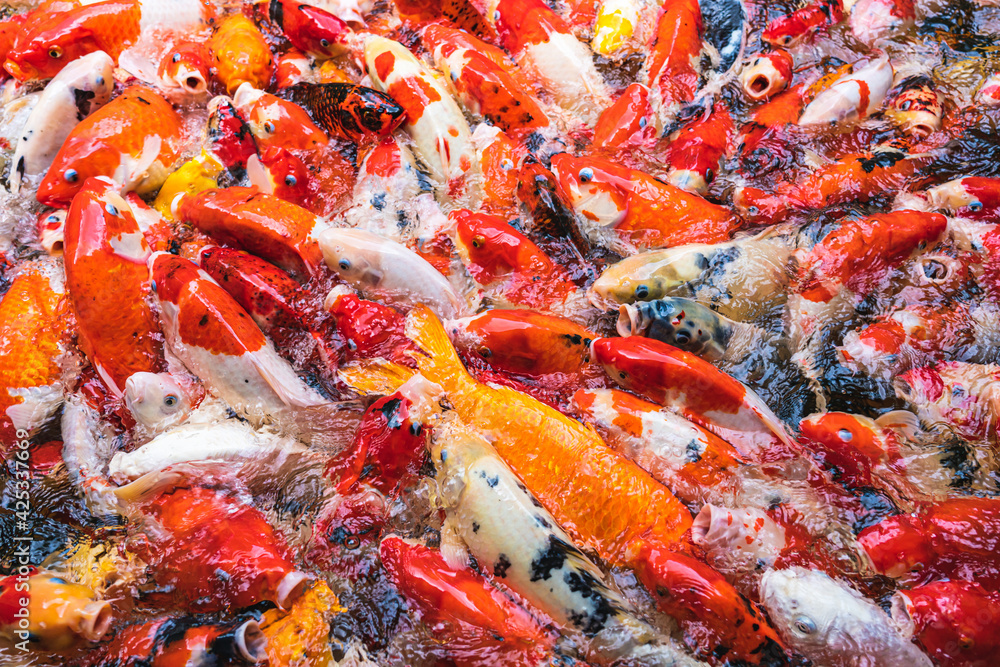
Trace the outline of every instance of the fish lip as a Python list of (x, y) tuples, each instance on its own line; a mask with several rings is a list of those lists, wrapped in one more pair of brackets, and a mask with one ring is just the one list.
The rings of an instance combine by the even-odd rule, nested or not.
[(616, 325), (616, 330), (621, 337), (629, 337), (635, 335), (639, 335), (639, 311), (633, 304), (622, 304), (619, 308), (619, 314)]
[(238, 626), (234, 632), (234, 641), (238, 654), (246, 661), (251, 664), (256, 664), (264, 661), (267, 657), (267, 638), (256, 621), (251, 619)]
[(137, 404), (142, 403), (145, 399), (145, 386), (137, 383), (132, 375), (125, 380), (125, 395), (127, 404)]
[(714, 517), (718, 510), (712, 505), (706, 504), (699, 512), (694, 519), (691, 528), (691, 538), (695, 545), (702, 545), (706, 543), (710, 532)]
[(113, 614), (110, 603), (106, 601), (98, 601), (89, 603), (82, 608), (78, 633), (90, 642), (99, 642), (109, 630), (113, 619)]
[(914, 620), (910, 611), (912, 604), (903, 591), (898, 591), (891, 596), (890, 609), (890, 617), (904, 638), (908, 640), (912, 638), (916, 630), (916, 625)]
[(24, 64), (20, 64), (14, 60), (8, 58), (5, 62), (3, 67), (10, 75), (20, 82), (24, 82), (36, 77), (37, 69), (30, 65)]
[(288, 610), (291, 603), (303, 593), (307, 583), (312, 581), (312, 577), (306, 573), (299, 571), (292, 571), (284, 575), (276, 588), (275, 597), (275, 603), (283, 610)]

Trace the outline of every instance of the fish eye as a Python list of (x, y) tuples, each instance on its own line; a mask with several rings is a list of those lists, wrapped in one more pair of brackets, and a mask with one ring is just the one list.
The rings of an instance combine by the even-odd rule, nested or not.
[(440, 459), (442, 463), (446, 462), (448, 457), (448, 453), (447, 450), (443, 449), (440, 452)]
[(178, 397), (172, 394), (168, 395), (164, 398), (164, 404), (168, 407), (174, 407), (178, 402)]
[(79, 176), (77, 170), (73, 169), (67, 169), (64, 173), (64, 177), (66, 181), (70, 183), (74, 183), (78, 181)]
[(357, 536), (352, 535), (345, 538), (344, 542), (344, 546), (348, 549), (355, 549), (359, 547), (361, 542)]
[(340, 269), (345, 271), (351, 269), (351, 264), (349, 260), (345, 259), (341, 259), (338, 263)]
[(969, 210), (973, 212), (979, 212), (983, 207), (982, 203), (978, 201), (973, 201), (968, 206)]
[(112, 203), (108, 203), (105, 208), (108, 213), (113, 216), (119, 216), (119, 211)]
[(179, 52), (175, 52), (172, 56), (171, 60), (175, 63), (180, 61), (183, 55)]
[(845, 428), (838, 430), (838, 436), (842, 441), (846, 442), (850, 442), (853, 438), (853, 433)]
[(803, 616), (799, 616), (794, 622), (794, 628), (799, 634), (806, 635), (810, 635), (816, 632), (817, 628), (815, 622), (810, 618)]
[(792, 38), (790, 35), (786, 35), (786, 36), (782, 38), (782, 43), (787, 46), (788, 45), (792, 42)]
[(271, 121), (267, 121), (263, 124), (263, 128), (266, 132), (271, 133), (275, 131), (275, 126), (273, 122)]
[(648, 123), (646, 117), (641, 117), (638, 122), (639, 127), (641, 128), (645, 128)]
[(321, 39), (320, 40), (320, 45), (324, 48), (328, 48), (330, 45), (329, 39), (323, 38)]
[(477, 235), (479, 236), (474, 237), (472, 243), (473, 247), (479, 249), (477, 248), (482, 248), (485, 244), (485, 238), (481, 235)]
[(49, 56), (54, 59), (58, 59), (62, 57), (63, 53), (62, 48), (58, 47), (52, 47), (48, 52)]
[(713, 181), (715, 176), (714, 171), (710, 168), (708, 168), (705, 173), (705, 181), (707, 184)]
[(649, 288), (645, 285), (638, 285), (635, 289), (635, 297), (639, 299), (643, 299), (647, 298), (649, 294)]
[(965, 393), (963, 388), (961, 385), (953, 387), (952, 392), (953, 397), (957, 398), (962, 397)]
[(489, 348), (484, 346), (484, 347), (479, 348), (478, 352), (480, 356), (487, 359), (492, 356), (492, 352)]
[(292, 187), (297, 184), (297, 180), (294, 175), (289, 174), (285, 177), (284, 182), (286, 186)]
[(594, 176), (593, 169), (588, 167), (582, 168), (579, 173), (579, 180), (584, 183), (588, 182), (592, 180)]
[(619, 371), (618, 375), (621, 380), (626, 380), (628, 376), (628, 374), (627, 373), (623, 371)]
[(512, 160), (508, 158), (502, 160), (500, 165), (502, 169), (506, 171), (510, 170), (514, 168), (514, 164)]
[(759, 213), (759, 208), (756, 206), (749, 206), (748, 211), (749, 215), (754, 216), (758, 215)]

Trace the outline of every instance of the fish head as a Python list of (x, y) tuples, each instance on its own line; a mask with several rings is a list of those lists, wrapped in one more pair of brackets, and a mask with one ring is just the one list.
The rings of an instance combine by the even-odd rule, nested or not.
[(314, 149), (320, 146), (325, 146), (329, 141), (327, 134), (314, 123), (304, 108), (295, 103), (256, 89), (248, 83), (244, 83), (234, 93), (233, 102), (242, 117), (246, 119), (254, 137), (261, 146), (274, 145), (292, 149)]
[(48, 79), (54, 77), (69, 63), (86, 54), (99, 49), (92, 31), (86, 26), (65, 22), (58, 13), (43, 19), (31, 29), (24, 32), (16, 39), (13, 49), (8, 53), (4, 68), (17, 80), (23, 82), (31, 80)]
[(177, 380), (168, 373), (159, 373), (140, 372), (132, 374), (126, 381), (124, 394), (126, 405), (138, 423), (153, 431), (162, 431), (183, 421), (191, 411), (192, 402), (188, 394)]
[(380, 258), (384, 247), (392, 242), (375, 234), (359, 229), (330, 228), (320, 234), (318, 241), (327, 266), (344, 281), (363, 290), (377, 288), (384, 278)]
[(959, 362), (944, 362), (932, 367), (917, 368), (899, 375), (893, 383), (898, 397), (913, 404), (923, 421), (943, 423), (964, 437), (986, 439), (990, 438), (990, 430), (996, 428), (997, 416), (1000, 412), (1000, 370), (997, 366)]
[(576, 213), (593, 223), (602, 227), (614, 227), (623, 221), (628, 211), (626, 185), (629, 181), (627, 173), (610, 172), (606, 165), (598, 165), (594, 160), (573, 156), (567, 153), (559, 153), (551, 158), (551, 168)]
[(247, 162), (250, 158), (258, 153), (258, 148), (251, 128), (232, 100), (226, 96), (216, 96), (209, 101), (208, 106), (207, 139), (211, 153), (227, 168), (234, 179), (242, 180), (246, 174)]
[[(30, 577), (27, 583), (30, 594), (30, 630), (50, 647), (65, 647), (75, 643), (77, 637), (93, 642), (100, 641), (110, 629), (113, 619), (113, 612), (108, 602), (98, 600), (90, 588), (71, 582), (52, 572), (39, 572)], [(14, 577), (8, 579), (9, 585), (0, 587), (5, 592), (0, 595), (0, 609), (3, 608), (4, 597), (15, 591)], [(6, 623), (16, 619), (2, 619)]]
[(884, 575), (895, 578), (904, 578), (911, 574), (919, 575), (926, 563), (932, 563), (936, 559), (933, 535), (922, 528), (920, 519), (907, 515), (897, 515), (885, 519), (878, 524), (865, 529), (858, 535), (857, 542), (863, 548), (875, 570)]
[(605, 269), (588, 290), (588, 297), (596, 307), (604, 308), (610, 305), (617, 309), (622, 304), (656, 300), (672, 294), (684, 293), (685, 287), (697, 280), (710, 268), (709, 256), (704, 252), (705, 247), (699, 244), (670, 249), (650, 251), (631, 256)]
[(501, 217), (484, 213), (474, 213), (465, 208), (450, 212), (449, 218), (455, 225), (455, 236), (456, 246), (476, 280), (487, 285), (516, 270), (525, 268), (524, 237), (515, 230)]
[(65, 81), (73, 90), (78, 108), (78, 119), (84, 118), (97, 108), (107, 103), (113, 92), (115, 83), (114, 74), (115, 61), (105, 51), (93, 51), (72, 61), (57, 75), (56, 79)]
[(309, 560), (322, 563), (338, 573), (358, 573), (371, 553), (377, 549), (387, 521), (388, 513), (388, 504), (384, 496), (372, 487), (360, 483), (354, 485), (348, 495), (338, 496), (322, 510), (313, 530)]
[(198, 266), (189, 260), (166, 252), (157, 252), (150, 255), (149, 264), (153, 290), (162, 307), (169, 304), (175, 307), (179, 305), (183, 296), (189, 285), (198, 280), (209, 277)]
[(269, 4), (269, 14), (272, 21), (280, 26), (294, 46), (320, 59), (334, 58), (344, 54), (348, 50), (344, 40), (352, 31), (345, 21), (319, 7), (309, 5), (297, 0), (272, 0)]
[(966, 178), (959, 178), (928, 189), (926, 195), (928, 202), (933, 208), (947, 210), (953, 212), (966, 207), (973, 208), (977, 205), (982, 206), (977, 197), (966, 188)]
[(783, 49), (778, 49), (773, 51), (756, 56), (741, 75), (741, 85), (746, 96), (754, 101), (765, 100), (782, 91), (787, 87), (791, 80), (793, 63), (791, 55)]
[(775, 627), (790, 647), (807, 657), (812, 657), (846, 649), (844, 642), (848, 631), (867, 620), (867, 610), (859, 594), (822, 572), (797, 566), (784, 569), (771, 569), (764, 574), (760, 583), (760, 599)]
[(161, 61), (158, 70), (159, 77), (168, 87), (182, 91), (187, 98), (202, 98), (208, 94), (208, 82), (210, 77), (209, 56), (205, 46), (202, 42), (194, 41), (183, 41), (176, 44), (166, 54)]
[(906, 79), (896, 87), (897, 92), (893, 98), (885, 115), (898, 125), (903, 132), (917, 139), (925, 138), (941, 128), (942, 122), (944, 97), (934, 87), (930, 78), (925, 76), (913, 76)]
[(654, 301), (621, 305), (617, 327), (621, 336), (638, 335), (662, 341), (680, 349), (710, 360), (721, 359), (725, 354), (727, 345), (732, 334), (733, 323), (709, 308), (693, 300), (679, 297), (667, 297)]
[(980, 86), (976, 93), (976, 101), (983, 105), (990, 106), (1000, 105), (1000, 73), (995, 73), (987, 77)]
[(45, 249), (50, 255), (57, 256), (62, 254), (63, 248), (65, 227), (68, 211), (63, 209), (43, 211), (39, 214), (37, 223), (39, 239)]
[(150, 255), (150, 248), (127, 201), (121, 196), (116, 185), (105, 177), (89, 178), (73, 199), (66, 218), (64, 229), (64, 248), (71, 256), (70, 261), (99, 252), (115, 255), (119, 259), (145, 265)]

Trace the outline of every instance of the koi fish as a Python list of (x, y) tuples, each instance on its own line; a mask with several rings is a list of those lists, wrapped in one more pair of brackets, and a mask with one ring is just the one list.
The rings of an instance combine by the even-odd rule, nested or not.
[(404, 129), (413, 137), (417, 153), (427, 165), (432, 176), (441, 186), (440, 195), (445, 200), (468, 197), (464, 183), (465, 176), (475, 170), (475, 154), (468, 123), (446, 86), (403, 45), (381, 37), (370, 37), (365, 45), (364, 54), (366, 69), (376, 88), (392, 97), (405, 111)]
[(280, 267), (299, 280), (304, 281), (323, 273), (323, 254), (316, 239), (327, 226), (324, 222), (308, 210), (274, 196), (259, 192), (256, 188), (231, 187), (220, 189), (211, 189), (192, 195), (185, 196), (176, 207), (177, 219), (191, 223), (200, 230), (223, 242), (234, 244)]
[(581, 260), (588, 255), (591, 249), (591, 244), (585, 236), (577, 219), (570, 199), (563, 190), (559, 181), (551, 171), (529, 156), (523, 162), (517, 174), (517, 186), (516, 193), (518, 200), (524, 204), (530, 213), (536, 229), (549, 237), (562, 239), (569, 238), (581, 256)]
[(932, 667), (931, 659), (901, 634), (884, 612), (854, 589), (822, 572), (799, 567), (792, 567), (784, 570), (770, 570), (764, 574), (760, 586), (761, 601), (782, 637), (790, 647), (817, 664), (846, 667), (857, 660), (858, 646), (864, 646), (866, 654), (877, 664), (907, 664), (922, 667)]
[(184, 421), (190, 414), (194, 403), (191, 392), (169, 373), (158, 373), (138, 372), (130, 375), (125, 384), (124, 395), (126, 405), (138, 424), (145, 428), (147, 433), (154, 434), (168, 430)]
[(904, 634), (911, 634), (920, 646), (939, 664), (951, 667), (974, 667), (987, 664), (1000, 646), (992, 630), (1000, 621), (1000, 601), (995, 592), (989, 592), (977, 583), (953, 581), (940, 581), (907, 590), (901, 590), (893, 596), (891, 613), (895, 623), (904, 629)]
[[(593, 546), (609, 563), (627, 563), (646, 540), (667, 545), (677, 540), (690, 526), (690, 515), (669, 491), (636, 466), (604, 444), (595, 432), (532, 398), (507, 387), (480, 384), (467, 373), (449, 341), (444, 326), (427, 308), (417, 307), (407, 316), (406, 334), (425, 353), (416, 357), (419, 370), (427, 380), (441, 385), (461, 421), (499, 434), (493, 446), (534, 495), (580, 543)], [(369, 386), (399, 383), (390, 377), (391, 369), (368, 367), (353, 375), (341, 373), (350, 384), (362, 390)], [(520, 427), (509, 429), (513, 414)], [(564, 462), (575, 461), (570, 469)]]
[(736, 141), (741, 174), (763, 175), (790, 163), (786, 134), (799, 118), (806, 103), (804, 84), (798, 84), (776, 96), (758, 107), (751, 115), (751, 120), (742, 127)]
[(148, 600), (151, 604), (157, 595), (170, 605), (207, 612), (246, 607), (267, 600), (286, 610), (302, 594), (310, 577), (293, 566), (286, 543), (259, 511), (228, 494), (196, 486), (177, 488), (141, 504), (144, 518), (157, 522), (162, 530), (146, 534), (148, 541), (136, 545), (135, 550), (148, 565), (152, 577), (166, 594), (151, 594)]
[(691, 557), (652, 546), (637, 571), (640, 580), (652, 592), (660, 610), (678, 620), (686, 643), (698, 656), (711, 657), (723, 655), (752, 664), (785, 664), (787, 657), (780, 638), (757, 606), (739, 592), (718, 572)]
[(382, 540), (379, 551), (381, 563), (393, 584), (408, 601), (418, 609), (422, 622), (433, 630), (450, 659), (461, 665), (485, 665), (509, 659), (521, 660), (523, 664), (535, 664), (542, 661), (552, 644), (552, 638), (529, 613), (489, 583), (484, 576), (470, 569), (452, 567), (439, 552), (391, 534)]
[(286, 613), (278, 609), (270, 609), (264, 612), (259, 622), (262, 635), (266, 638), (266, 659), (272, 667), (295, 665), (298, 660), (313, 660), (315, 665), (334, 662), (331, 638), (331, 622), (335, 615), (346, 611), (339, 604), (337, 597), (322, 580), (312, 582)]
[(618, 390), (608, 389), (580, 389), (573, 396), (573, 405), (595, 423), (607, 443), (668, 487), (683, 501), (693, 503), (704, 502), (708, 489), (713, 489), (712, 493), (734, 491), (739, 485), (736, 473), (743, 459), (731, 445), (709, 431), (657, 405)]
[(102, 107), (110, 100), (114, 85), (113, 72), (114, 62), (104, 51), (95, 51), (68, 64), (49, 82), (25, 124), (12, 159), (9, 187), (12, 194), (19, 194), (22, 182), (32, 183), (46, 173), (74, 126), (93, 112)]
[(756, 236), (723, 243), (709, 244), (692, 244), (635, 254), (607, 268), (589, 288), (588, 295), (596, 307), (618, 309), (621, 304), (658, 300), (670, 296), (692, 298), (712, 304), (721, 313), (733, 319), (742, 320), (781, 304), (788, 282), (787, 265), (792, 253), (791, 240), (784, 236), (765, 232)]
[(138, 0), (105, 0), (62, 11), (50, 11), (40, 16), (35, 16), (19, 30), (12, 49), (7, 52), (4, 67), (18, 81), (52, 78), (69, 63), (91, 52), (104, 51), (116, 62), (123, 51), (139, 38), (141, 11)]
[[(540, 308), (563, 302), (577, 290), (576, 286), (566, 278), (558, 279), (562, 271), (538, 246), (499, 217), (481, 213), (473, 213), (466, 209), (458, 209), (449, 213), (449, 219), (456, 224), (455, 244), (464, 264), (475, 281), (487, 289), (495, 289), (500, 298), (512, 304), (535, 308)], [(538, 276), (550, 276), (547, 280), (539, 281)]]
[(751, 59), (750, 63), (743, 71), (741, 75), (741, 84), (744, 92), (752, 101), (759, 101), (766, 100), (785, 90), (791, 81), (793, 63), (792, 56), (786, 51), (782, 49), (759, 54)]
[(517, 168), (519, 146), (506, 134), (500, 129), (481, 123), (473, 134), (473, 140), (476, 145), (479, 162), (479, 171), (482, 176), (482, 198), (479, 210), (494, 215), (502, 215), (516, 207), (520, 181), (520, 172)]
[(904, 134), (916, 140), (924, 139), (942, 128), (944, 97), (928, 76), (916, 75), (905, 79), (894, 87), (889, 94), (890, 102), (885, 113), (888, 118), (897, 125)]
[(230, 96), (244, 83), (248, 83), (255, 88), (261, 89), (267, 88), (273, 73), (274, 65), (271, 52), (263, 36), (255, 24), (243, 14), (236, 13), (218, 23), (206, 45), (216, 71), (216, 75)]
[(931, 157), (921, 154), (911, 155), (891, 146), (879, 146), (870, 152), (844, 155), (839, 161), (818, 168), (798, 180), (778, 183), (773, 194), (750, 187), (739, 189), (734, 193), (734, 205), (749, 219), (759, 224), (776, 224), (799, 212), (803, 213), (857, 201), (866, 202), (877, 196), (891, 195), (904, 189), (916, 176), (920, 169), (930, 163)]
[(38, 239), (49, 255), (61, 257), (63, 250), (65, 223), (68, 211), (64, 209), (51, 209), (38, 214)]
[(1000, 543), (1000, 503), (994, 498), (960, 497), (926, 505), (913, 514), (887, 517), (877, 525), (865, 529), (858, 536), (858, 542), (870, 559), (876, 571), (912, 585), (921, 585), (937, 579), (975, 581), (987, 587), (995, 587), (1000, 579), (1000, 564), (997, 560), (997, 548)]
[(151, 89), (141, 85), (133, 85), (107, 104), (88, 116), (73, 128), (57, 153), (38, 189), (37, 198), (40, 203), (50, 206), (68, 205), (87, 180), (95, 175), (113, 177), (126, 191), (134, 190), (142, 194), (153, 191), (164, 182), (169, 168), (177, 161), (181, 134), (181, 119), (169, 103)]
[(317, 58), (332, 58), (342, 55), (348, 50), (345, 41), (352, 32), (346, 22), (322, 8), (294, 0), (271, 0), (267, 3), (269, 19), (282, 30), (294, 47)]
[(267, 659), (269, 643), (256, 620), (243, 616), (221, 623), (209, 616), (172, 616), (127, 626), (117, 631), (113, 638), (92, 655), (93, 661), (85, 660), (86, 665), (116, 664), (122, 667), (167, 667), (174, 664), (196, 664), (201, 661), (210, 660), (220, 667), (254, 664), (258, 664)]
[(498, 64), (474, 48), (467, 47), (463, 44), (476, 38), (462, 34), (455, 36), (455, 30), (443, 26), (431, 25), (423, 30), (423, 38), (434, 57), (435, 64), (456, 88), (463, 106), (473, 114), (481, 116), (504, 131), (545, 127), (550, 123), (535, 97), (507, 71), (508, 66)]
[[(152, 253), (128, 205), (108, 180), (90, 178), (73, 200), (66, 223), (64, 259), (69, 297), (78, 321), (80, 345), (109, 390), (116, 396), (122, 397), (128, 377), (137, 372), (157, 373), (166, 368), (159, 328), (155, 315), (148, 303), (149, 273), (146, 263)], [(115, 277), (116, 290), (109, 291), (105, 283), (109, 275)]]
[(614, 103), (602, 112), (595, 125), (592, 148), (615, 150), (634, 146), (648, 146), (655, 142), (660, 133), (659, 119), (651, 102), (649, 89), (643, 84), (637, 82), (629, 85), (620, 95)]
[(209, 92), (208, 87), (211, 76), (209, 63), (211, 58), (204, 43), (197, 41), (183, 41), (173, 45), (160, 62), (157, 74), (167, 90), (168, 96), (188, 100), (195, 100), (206, 97)]
[(845, 123), (855, 122), (868, 116), (880, 107), (892, 84), (894, 71), (888, 56), (882, 56), (862, 67), (855, 66), (853, 71), (834, 81), (832, 85), (814, 98), (804, 109), (797, 123), (801, 126), (839, 126)]
[(111, 628), (114, 614), (109, 602), (97, 599), (95, 593), (85, 586), (68, 581), (55, 572), (35, 571), (31, 576), (11, 575), (0, 580), (0, 631), (48, 650), (64, 650), (82, 641), (97, 642), (102, 640)]
[(681, 0), (664, 4), (658, 19), (654, 37), (645, 65), (646, 82), (650, 89), (657, 93), (660, 109), (668, 109), (693, 100), (698, 87), (701, 71), (700, 64), (703, 47), (702, 41), (703, 25), (701, 9), (697, 0)]
[(300, 83), (285, 90), (290, 99), (310, 110), (314, 118), (332, 135), (358, 142), (371, 135), (382, 138), (388, 135), (405, 120), (403, 107), (386, 94), (363, 86), (347, 83)]
[(761, 40), (775, 47), (790, 48), (810, 38), (821, 29), (841, 23), (844, 19), (844, 8), (842, 0), (820, 0), (807, 4), (791, 13), (771, 21), (761, 34)]
[(403, 316), (392, 308), (373, 301), (364, 300), (352, 293), (333, 289), (326, 301), (325, 309), (334, 316), (339, 334), (346, 340), (345, 360), (383, 357), (397, 363), (409, 362), (408, 354), (412, 351), (412, 342), (405, 336)]
[(662, 405), (673, 408), (690, 420), (754, 436), (752, 441), (766, 443), (776, 438), (788, 447), (794, 447), (785, 426), (752, 390), (700, 358), (657, 341), (634, 337), (596, 339), (591, 346), (592, 357), (616, 383)]
[(166, 339), (171, 349), (194, 374), (203, 380), (207, 388), (233, 408), (258, 419), (275, 414), (290, 407), (305, 408), (324, 405), (328, 402), (300, 380), (291, 366), (280, 357), (251, 318), (228, 293), (192, 262), (166, 253), (155, 253), (149, 260)]
[(725, 573), (737, 573), (771, 568), (781, 556), (790, 541), (786, 535), (786, 529), (763, 510), (755, 507), (746, 507), (731, 509), (712, 504), (705, 504), (695, 517), (691, 531), (692, 542), (704, 550), (710, 563)]
[(563, 153), (552, 157), (552, 167), (578, 214), (600, 227), (611, 227), (621, 241), (643, 248), (651, 248), (681, 245), (687, 243), (716, 243), (729, 240), (732, 233), (742, 224), (729, 208), (711, 203), (701, 197), (659, 180), (646, 173), (620, 166), (610, 161), (594, 158), (579, 158)]
[(239, 86), (232, 101), (240, 115), (249, 126), (258, 145), (263, 148), (274, 146), (289, 149), (312, 151), (329, 144), (327, 133), (314, 123), (307, 112), (300, 106), (292, 102), (259, 90), (248, 84)]
[[(442, 536), (443, 557), (454, 566), (460, 564), (466, 548), (483, 568), (551, 617), (562, 627), (587, 638), (589, 651), (599, 655), (603, 661), (626, 657), (654, 640), (652, 629), (636, 617), (619, 592), (604, 584), (602, 572), (572, 543), (569, 535), (558, 526), (555, 518), (540, 505), (484, 438), (455, 421), (434, 426), (432, 456), (437, 472), (438, 502), (447, 513)], [(675, 652), (677, 662), (688, 663), (683, 655), (665, 643), (657, 648)], [(602, 638), (617, 636), (618, 640), (613, 648)]]
[(953, 180), (926, 190), (927, 200), (934, 208), (944, 210), (956, 216), (989, 222), (1000, 222), (1000, 179), (977, 177), (970, 176)]
[[(730, 153), (733, 136), (735, 131), (731, 117), (725, 104), (717, 102), (713, 107), (703, 109), (695, 104), (689, 113), (698, 114), (691, 118), (678, 118), (675, 122), (680, 126), (668, 135), (669, 142), (663, 157), (670, 168), (667, 179), (670, 183), (685, 191), (704, 195), (713, 181), (723, 159)], [(688, 115), (683, 113), (678, 116)]]
[(319, 236), (319, 246), (328, 267), (344, 281), (367, 294), (375, 295), (390, 302), (413, 306), (423, 302), (445, 317), (454, 317), (465, 309), (464, 300), (441, 273), (426, 260), (405, 246), (380, 236), (358, 229), (329, 228)]
[(590, 343), (598, 335), (564, 318), (535, 311), (494, 309), (475, 316), (445, 322), (457, 350), (468, 356), (475, 355), (484, 360), (490, 367), (514, 373), (534, 376), (555, 373), (580, 374), (590, 360)]
[(55, 268), (45, 263), (27, 264), (13, 280), (0, 302), (0, 440), (7, 444), (17, 442), (16, 432), (20, 430), (30, 432), (42, 424), (57, 408), (62, 399), (63, 391), (59, 382), (61, 371), (58, 361), (65, 348), (62, 340), (67, 318), (71, 317), (62, 277)]
[(540, 0), (518, 0), (514, 2), (501, 2), (494, 0), (489, 3), (485, 14), (496, 30), (501, 43), (523, 68), (535, 74), (560, 107), (581, 116), (589, 123), (593, 123), (602, 109), (611, 102), (605, 83), (594, 65), (593, 55), (587, 47), (578, 41), (565, 21)]

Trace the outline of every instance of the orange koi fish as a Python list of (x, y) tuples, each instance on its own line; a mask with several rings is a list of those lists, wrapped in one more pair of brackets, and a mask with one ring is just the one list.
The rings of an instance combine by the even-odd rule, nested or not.
[(218, 78), (230, 96), (244, 83), (250, 83), (254, 88), (263, 89), (269, 85), (273, 73), (274, 65), (272, 55), (266, 41), (257, 26), (248, 18), (242, 14), (233, 14), (218, 24), (207, 44)]
[(97, 176), (113, 177), (126, 190), (134, 190), (143, 195), (161, 186), (179, 155), (182, 130), (181, 118), (165, 99), (148, 87), (141, 85), (133, 85), (82, 121), (70, 132), (38, 188), (37, 198), (40, 203), (54, 207), (67, 206), (89, 178)]
[(608, 160), (577, 157), (562, 153), (552, 157), (552, 167), (578, 214), (599, 225), (613, 228), (621, 240), (643, 248), (666, 247), (691, 243), (716, 243), (729, 240), (731, 235), (741, 224), (741, 220), (726, 207), (711, 203), (701, 197), (661, 181), (646, 173), (620, 166)]
[(105, 0), (60, 12), (50, 12), (32, 17), (21, 29), (15, 38), (13, 48), (8, 52), (4, 68), (19, 81), (51, 78), (69, 63), (84, 55), (96, 51), (105, 51), (116, 61), (122, 52), (139, 37), (141, 10), (139, 0)]
[(129, 206), (108, 180), (89, 179), (73, 200), (66, 223), (64, 254), (67, 284), (70, 300), (78, 320), (80, 346), (110, 391), (117, 396), (122, 396), (129, 376), (137, 372), (158, 373), (166, 368), (157, 318), (148, 304), (149, 271), (146, 265), (151, 251)]

